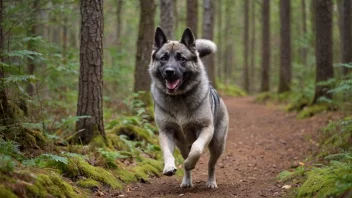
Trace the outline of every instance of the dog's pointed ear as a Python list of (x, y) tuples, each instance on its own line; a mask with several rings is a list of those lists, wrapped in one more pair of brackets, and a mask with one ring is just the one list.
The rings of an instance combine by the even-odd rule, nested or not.
[(187, 48), (191, 49), (195, 49), (195, 38), (190, 28), (187, 27), (183, 33), (180, 43), (184, 44)]
[(154, 41), (154, 47), (155, 49), (159, 49), (161, 48), (163, 44), (167, 43), (167, 38), (163, 31), (160, 27), (157, 27), (155, 32)]

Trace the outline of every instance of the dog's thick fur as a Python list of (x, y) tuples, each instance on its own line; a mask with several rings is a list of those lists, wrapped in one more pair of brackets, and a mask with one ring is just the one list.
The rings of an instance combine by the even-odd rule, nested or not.
[(163, 174), (170, 176), (176, 173), (176, 168), (173, 153), (176, 144), (185, 160), (184, 165), (185, 173), (182, 182), (180, 186), (184, 188), (193, 186), (191, 174), (191, 170), (195, 168), (196, 164), (205, 148), (208, 147), (210, 151), (210, 159), (208, 165), (208, 177), (207, 188), (217, 188), (215, 176), (215, 164), (224, 150), (228, 127), (228, 115), (226, 107), (215, 91), (210, 85), (205, 69), (200, 58), (207, 55), (215, 52), (216, 46), (212, 41), (206, 40), (196, 40), (188, 27), (184, 32), (181, 41), (168, 41), (162, 30), (158, 27), (155, 33), (154, 48), (152, 54), (152, 59), (149, 68), (149, 72), (152, 80), (151, 91), (155, 105), (155, 118), (159, 131), (159, 137), (164, 159), (164, 167)]

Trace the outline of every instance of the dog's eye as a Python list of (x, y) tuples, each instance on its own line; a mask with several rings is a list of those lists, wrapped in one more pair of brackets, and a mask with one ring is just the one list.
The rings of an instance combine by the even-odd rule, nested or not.
[(160, 59), (160, 61), (165, 62), (169, 59), (168, 58), (167, 56), (162, 56)]
[(181, 62), (183, 62), (188, 61), (183, 57), (179, 56), (178, 58), (177, 56), (177, 60)]

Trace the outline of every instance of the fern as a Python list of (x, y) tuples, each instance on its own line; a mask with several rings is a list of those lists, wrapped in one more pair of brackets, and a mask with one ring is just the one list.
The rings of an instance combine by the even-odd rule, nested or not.
[(5, 78), (4, 77), (4, 81), (5, 85), (7, 85), (15, 83), (27, 82), (31, 82), (33, 83), (38, 81), (38, 79), (33, 75), (11, 75), (9, 76)]
[(14, 170), (16, 163), (10, 156), (2, 154), (0, 154), (0, 171), (3, 172), (10, 172)]
[(43, 54), (38, 52), (27, 50), (17, 50), (15, 51), (5, 52), (4, 54), (10, 57), (18, 57), (22, 59), (25, 58), (29, 58), (33, 60), (34, 58), (34, 56), (42, 56)]
[(68, 163), (68, 158), (52, 154), (43, 154), (39, 156), (38, 157), (23, 161), (23, 165), (28, 166), (48, 167), (60, 166), (67, 165)]
[(18, 160), (21, 160), (25, 158), (19, 149), (19, 145), (20, 146), (17, 142), (11, 141), (6, 141), (2, 139), (0, 139), (0, 153), (4, 155), (7, 155), (13, 157)]

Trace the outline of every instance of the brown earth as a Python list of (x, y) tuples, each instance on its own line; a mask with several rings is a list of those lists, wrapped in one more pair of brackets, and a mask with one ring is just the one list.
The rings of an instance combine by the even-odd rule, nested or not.
[(225, 102), (227, 106), (230, 118), (230, 125), (226, 150), (223, 154), (217, 165), (217, 189), (208, 189), (205, 187), (207, 176), (207, 163), (209, 156), (209, 151), (204, 152), (195, 169), (192, 172), (193, 176), (194, 188), (184, 189), (179, 187), (182, 178), (174, 176), (172, 177), (163, 176), (159, 178), (151, 178), (148, 183), (140, 183), (129, 185), (122, 196), (129, 197), (221, 197), (287, 197), (286, 191), (282, 189), (283, 183), (278, 183), (275, 178), (282, 171), (303, 162), (308, 155), (313, 151), (317, 149), (316, 137), (321, 128), (327, 124), (330, 120), (336, 118), (336, 113), (327, 113), (303, 120), (297, 120), (294, 113), (289, 114), (274, 105), (268, 106), (253, 103), (253, 98), (247, 97), (242, 98), (226, 98)]

